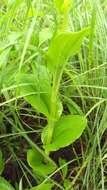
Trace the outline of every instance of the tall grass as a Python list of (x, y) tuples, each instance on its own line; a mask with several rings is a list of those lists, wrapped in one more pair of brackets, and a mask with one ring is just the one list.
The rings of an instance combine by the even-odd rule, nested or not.
[[(64, 72), (64, 76), (61, 85), (61, 93), (62, 99), (70, 102), (71, 106), (75, 107), (74, 100), (78, 105), (78, 112), (83, 111), (88, 118), (88, 126), (81, 138), (70, 147), (74, 155), (66, 165), (72, 165), (73, 174), (69, 166), (69, 173), (68, 177), (71, 181), (71, 185), (65, 190), (73, 188), (76, 190), (107, 190), (107, 184), (106, 172), (107, 164), (107, 144), (106, 140), (107, 118), (107, 52), (107, 22), (106, 20), (107, 0), (89, 0), (81, 1), (79, 0), (75, 1), (71, 0), (71, 8), (69, 18), (69, 28), (73, 31), (77, 31), (85, 26), (90, 25), (91, 30), (89, 38), (85, 41), (79, 54), (69, 61), (68, 67)], [(41, 120), (45, 123), (45, 118), (34, 112), (33, 108), (27, 107), (22, 97), (17, 97), (17, 84), (15, 87), (14, 83), (17, 72), (30, 69), (34, 71), (35, 62), (39, 63), (40, 61), (44, 59), (44, 53), (47, 49), (49, 41), (48, 38), (44, 45), (38, 46), (38, 40), (41, 30), (43, 34), (42, 38), (47, 34), (45, 29), (49, 27), (52, 33), (55, 31), (56, 14), (54, 8), (53, 1), (44, 0), (32, 1), (28, 0), (20, 1), (22, 0), (7, 1), (5, 0), (0, 2), (0, 90), (1, 94), (0, 101), (0, 125), (1, 123), (0, 132), (1, 132), (0, 139), (1, 139), (0, 144), (5, 156), (7, 150), (6, 162), (11, 156), (11, 159), (17, 162), (22, 171), (23, 176), (27, 179), (28, 187), (32, 185), (28, 177), (28, 172), (35, 180), (35, 177), (29, 168), (18, 155), (22, 140), (25, 139), (28, 147), (31, 146), (35, 147), (38, 151), (46, 157), (38, 145), (31, 140), (28, 134), (34, 133), (35, 141), (38, 140), (41, 129)], [(23, 115), (35, 121), (35, 125), (31, 126), (32, 122), (27, 124), (23, 119), (22, 115)], [(52, 175), (44, 178), (44, 182), (50, 180), (53, 174)], [(56, 184), (60, 189), (64, 189), (63, 187), (56, 182)], [(26, 151), (24, 149), (22, 154), (26, 155)], [(67, 93), (63, 98), (63, 91)], [(18, 137), (19, 142), (15, 141)]]

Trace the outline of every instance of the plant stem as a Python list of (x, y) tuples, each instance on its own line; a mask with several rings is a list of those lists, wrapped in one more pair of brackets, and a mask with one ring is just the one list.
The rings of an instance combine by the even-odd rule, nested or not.
[(48, 122), (48, 131), (47, 144), (50, 144), (52, 140), (54, 128), (54, 126), (56, 119), (57, 104), (57, 100), (60, 84), (60, 82), (62, 77), (64, 66), (60, 67), (59, 66), (56, 68), (56, 72), (54, 73), (53, 80), (52, 92), (51, 99), (51, 111), (50, 116)]

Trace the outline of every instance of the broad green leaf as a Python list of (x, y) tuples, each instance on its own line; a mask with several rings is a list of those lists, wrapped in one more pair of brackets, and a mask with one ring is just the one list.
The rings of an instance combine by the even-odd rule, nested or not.
[(8, 49), (2, 50), (2, 52), (0, 54), (0, 70), (5, 64), (6, 66), (9, 56), (9, 55), (11, 48), (6, 48)]
[(67, 13), (69, 9), (71, 2), (71, 0), (54, 0), (54, 3), (56, 8), (59, 13)]
[(18, 41), (16, 40), (20, 40), (18, 39), (24, 34), (21, 32), (12, 32), (8, 35), (8, 39), (11, 45), (12, 43), (13, 45)]
[(85, 36), (87, 36), (89, 33), (89, 28), (85, 28), (78, 32), (65, 32), (57, 34), (52, 40), (50, 46), (46, 55), (47, 57), (47, 62), (49, 67), (53, 72), (55, 68), (59, 66), (60, 67), (62, 67), (67, 61), (70, 57), (75, 55), (79, 51), (83, 40)]
[(6, 77), (6, 72), (7, 64), (9, 56), (9, 55), (11, 48), (7, 48), (7, 49), (2, 51), (0, 55), (0, 91), (4, 83), (4, 81)]
[(76, 115), (67, 115), (69, 116), (64, 116), (59, 119), (59, 121), (57, 121), (54, 127), (53, 138), (52, 143), (48, 145), (45, 145), (44, 147), (46, 151), (55, 151), (61, 148), (65, 147), (69, 145), (79, 138), (84, 130), (87, 124), (87, 120), (84, 116)]
[[(40, 82), (37, 77), (38, 76), (36, 76), (32, 74), (20, 74), (17, 79), (19, 83), (19, 92), (21, 96), (23, 96), (26, 101), (32, 105), (35, 109), (41, 113), (42, 113), (47, 116), (49, 115), (49, 109), (48, 100), (50, 99), (50, 95), (48, 93), (47, 88), (45, 90), (44, 86), (46, 85), (46, 88), (47, 86), (45, 82), (44, 80), (44, 82), (40, 80)], [(44, 84), (43, 85), (43, 86), (40, 85)], [(47, 101), (46, 99), (47, 96)]]
[(2, 174), (4, 168), (4, 164), (3, 157), (1, 150), (0, 151), (0, 174)]
[[(49, 74), (47, 70), (44, 66), (39, 66), (34, 74), (29, 74), (31, 73), (26, 74), (20, 73), (17, 77), (17, 79), (19, 87), (19, 92), (21, 96), (24, 96), (25, 100), (33, 106), (38, 112), (42, 113), (48, 117), (49, 117), (50, 112), (51, 94), (52, 87), (51, 86), (51, 80), (49, 76)], [(62, 112), (62, 105), (60, 100), (58, 97), (57, 102), (57, 106), (56, 119), (57, 117), (58, 119)]]
[(39, 34), (39, 45), (43, 44), (45, 42), (51, 38), (52, 36), (52, 31), (48, 28), (44, 28), (46, 29), (42, 29)]
[(37, 151), (33, 149), (29, 149), (31, 150), (28, 150), (27, 155), (27, 159), (28, 163), (30, 166), (37, 174), (45, 176), (43, 175), (46, 175), (52, 173), (56, 168), (56, 167), (52, 165), (52, 164), (47, 161), (45, 161), (43, 156)]
[(43, 128), (41, 135), (41, 139), (44, 146), (45, 145), (49, 143), (48, 141), (48, 137), (50, 133), (51, 128), (50, 127), (48, 124), (47, 126)]
[(67, 187), (70, 187), (69, 190), (73, 190), (72, 186), (71, 188), (72, 184), (71, 181), (68, 179), (64, 179), (64, 184), (65, 190), (69, 188)]
[(0, 190), (16, 190), (8, 183), (10, 182), (8, 182), (2, 177), (0, 177)]
[(30, 189), (31, 190), (51, 190), (53, 185), (52, 183), (49, 183), (45, 184), (39, 185)]
[(61, 10), (64, 0), (54, 0), (54, 3), (56, 8), (58, 12), (61, 12)]
[[(0, 78), (1, 88), (2, 86), (1, 90), (2, 92), (3, 87), (6, 88), (6, 87), (10, 87), (15, 84), (15, 78), (17, 71), (18, 68), (16, 64), (11, 64), (13, 65), (10, 64), (6, 65), (6, 66), (3, 71), (0, 71)], [(14, 76), (13, 74), (14, 72)]]
[(62, 12), (65, 14), (67, 14), (69, 11), (71, 3), (71, 0), (64, 0), (62, 7)]

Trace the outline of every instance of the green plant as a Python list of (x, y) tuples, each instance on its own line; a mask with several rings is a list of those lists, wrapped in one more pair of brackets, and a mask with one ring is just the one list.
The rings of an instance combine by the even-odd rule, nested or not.
[[(41, 134), (41, 138), (43, 145), (43, 149), (48, 156), (50, 152), (58, 150), (69, 145), (79, 138), (84, 130), (87, 124), (87, 120), (85, 116), (81, 115), (62, 115), (63, 107), (60, 95), (60, 86), (61, 80), (69, 59), (73, 56), (79, 52), (83, 40), (89, 33), (89, 28), (85, 28), (78, 32), (71, 32), (61, 28), (61, 30), (58, 30), (55, 35), (51, 39), (51, 41), (48, 50), (45, 54), (45, 59), (46, 65), (43, 64), (43, 62), (37, 64), (33, 67), (33, 71), (29, 73), (25, 73), (22, 68), (22, 70), (20, 70), (16, 78), (18, 87), (18, 93), (29, 103), (35, 108), (38, 113), (44, 114), (47, 119), (47, 125), (43, 129)], [(44, 158), (38, 151), (32, 149), (27, 151), (27, 159), (29, 164), (33, 170), (35, 174), (44, 176), (51, 173), (55, 170), (56, 166), (51, 163), (47, 162)], [(69, 10), (65, 9), (64, 14)]]
[(15, 190), (4, 178), (0, 177), (0, 189), (3, 190)]
[(2, 152), (0, 149), (0, 175), (1, 175), (4, 169), (4, 162)]
[(31, 190), (45, 190), (43, 189), (50, 190), (52, 188), (53, 184), (51, 183), (46, 183), (48, 184), (39, 185), (30, 189)]
[[(21, 169), (22, 173), (20, 175), (20, 169), (17, 170), (19, 178), (13, 183), (10, 175), (8, 181), (15, 185), (13, 186), (18, 190), (18, 183), (20, 179), (26, 179), (27, 183), (24, 185), (31, 188), (33, 183), (29, 179), (29, 175), (38, 185), (33, 189), (43, 188), (47, 188), (51, 189), (51, 185), (59, 187), (59, 189), (68, 189), (67, 187), (81, 190), (96, 189), (106, 189), (106, 171), (107, 159), (106, 151), (107, 147), (106, 136), (107, 121), (106, 116), (107, 109), (106, 104), (107, 90), (106, 51), (107, 37), (106, 33), (107, 29), (106, 18), (106, 0), (75, 1), (70, 0), (52, 0), (54, 1), (44, 0), (33, 1), (27, 0), (22, 1), (12, 0), (4, 0), (0, 2), (0, 24), (1, 28), (0, 33), (0, 88), (1, 92), (0, 103), (0, 146), (3, 151), (3, 155), (6, 166), (2, 175), (5, 173), (9, 163), (11, 163), (14, 170), (14, 160)], [(82, 49), (73, 55), (71, 50), (67, 56), (69, 47), (66, 44), (63, 52), (63, 41), (73, 34), (82, 33), (81, 29), (90, 24), (90, 31), (89, 38), (86, 39)], [(55, 161), (57, 156), (67, 159), (66, 164), (64, 160), (57, 166), (50, 158), (49, 153)], [(1, 152), (0, 157), (0, 172), (3, 172), (3, 159)], [(84, 130), (87, 116), (88, 116), (88, 125), (82, 137), (78, 138)], [(78, 134), (73, 131), (71, 123), (75, 123), (78, 130)], [(23, 143), (23, 137), (25, 146), (21, 154), (24, 158), (20, 157), (20, 147)], [(61, 173), (62, 178), (57, 185), (56, 174)], [(27, 159), (30, 169), (26, 163), (25, 156), (27, 151)], [(70, 167), (59, 168), (65, 164)], [(26, 144), (32, 147), (27, 149)], [(22, 181), (19, 189), (22, 190)], [(68, 56), (68, 61), (63, 57)], [(10, 154), (12, 159), (8, 161)], [(81, 31), (76, 33), (71, 31), (77, 31)], [(79, 138), (75, 143), (72, 142)], [(72, 164), (69, 165), (68, 159)], [(31, 108), (28, 104), (32, 104)], [(83, 122), (79, 121), (83, 118)], [(70, 144), (72, 146), (65, 147)], [(54, 77), (56, 74), (56, 80)]]

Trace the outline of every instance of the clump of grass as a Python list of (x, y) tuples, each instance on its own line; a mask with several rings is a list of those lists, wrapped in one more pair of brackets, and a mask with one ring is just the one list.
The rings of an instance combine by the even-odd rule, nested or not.
[[(81, 50), (76, 56), (69, 60), (69, 63), (64, 71), (63, 78), (61, 81), (60, 94), (64, 107), (64, 113), (80, 114), (84, 113), (88, 119), (88, 125), (84, 133), (81, 138), (70, 146), (64, 149), (64, 153), (68, 156), (62, 155), (61, 151), (56, 152), (52, 157), (58, 157), (59, 154), (67, 161), (62, 163), (57, 170), (50, 175), (46, 176), (42, 179), (38, 179), (26, 162), (26, 150), (31, 146), (40, 152), (44, 156), (46, 160), (52, 161), (41, 149), (40, 132), (47, 121), (45, 116), (35, 111), (21, 96), (17, 96), (17, 86), (15, 83), (17, 73), (21, 71), (23, 72), (28, 71), (30, 72), (35, 70), (35, 63), (45, 62), (44, 55), (47, 50), (51, 38), (57, 29), (56, 25), (61, 23), (59, 18), (59, 23), (57, 23), (57, 13), (56, 13), (53, 1), (44, 0), (34, 1), (19, 1), (2, 1), (0, 11), (0, 71), (0, 90), (1, 94), (0, 101), (0, 119), (1, 129), (0, 127), (1, 139), (0, 144), (5, 162), (5, 167), (12, 163), (12, 167), (17, 173), (18, 178), (12, 179), (9, 175), (7, 180), (11, 181), (18, 190), (18, 184), (22, 176), (23, 185), (27, 188), (39, 183), (42, 181), (42, 184), (52, 181), (57, 188), (62, 189), (78, 189), (80, 190), (99, 189), (103, 190), (107, 188), (106, 174), (106, 153), (107, 146), (106, 141), (106, 128), (107, 122), (106, 113), (107, 109), (106, 98), (107, 91), (106, 62), (107, 42), (106, 31), (107, 27), (106, 20), (106, 1), (97, 0), (97, 1), (88, 0), (83, 2), (81, 1), (72, 1), (68, 20), (70, 30), (77, 31), (85, 26), (90, 25), (91, 30), (89, 38), (85, 40)], [(55, 181), (52, 177), (59, 173), (61, 174), (60, 185), (58, 183), (59, 178)], [(65, 169), (68, 172), (64, 179), (64, 172), (60, 172)], [(6, 171), (4, 167), (4, 171), (2, 175), (6, 177)], [(20, 149), (23, 144), (24, 149), (20, 153)], [(27, 121), (26, 123), (24, 120), (24, 115)], [(62, 182), (66, 183), (64, 188)], [(70, 149), (71, 155), (69, 156), (69, 151)]]

